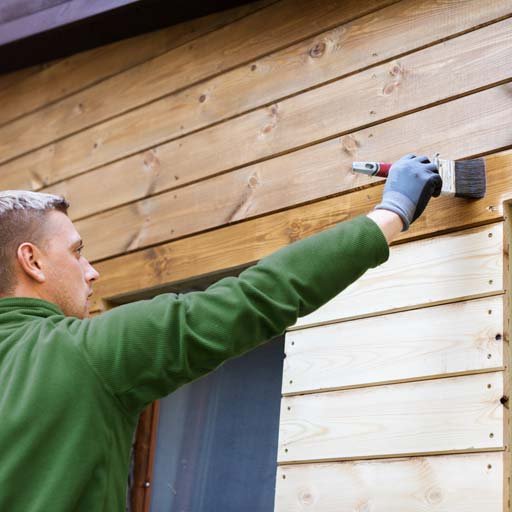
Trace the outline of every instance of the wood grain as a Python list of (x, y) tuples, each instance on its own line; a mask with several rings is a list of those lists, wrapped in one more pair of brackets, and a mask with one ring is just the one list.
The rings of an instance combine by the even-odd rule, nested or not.
[(480, 295), (499, 293), (503, 290), (503, 224), (492, 225), (424, 240), (420, 240), (398, 246), (392, 250), (388, 261), (382, 265), (369, 271), (335, 298), (314, 312), (300, 319), (292, 329), (312, 325), (371, 315), (378, 313), (395, 311), (420, 305), (432, 305), (438, 303), (463, 299)]
[(0, 101), (2, 105), (0, 112), (0, 124), (4, 124), (12, 120), (97, 83), (103, 80), (160, 55), (207, 33), (230, 23), (268, 4), (270, 0), (265, 0), (196, 19), (164, 29), (145, 34), (79, 53), (70, 57), (59, 60), (20, 81), (16, 80), (9, 88), (0, 88)]
[(503, 392), (503, 372), (492, 373), (425, 381), (304, 395), (282, 398), (278, 455), (278, 463), (370, 458), (403, 455), (494, 450), (503, 448), (503, 406), (500, 402)]
[[(153, 481), (154, 458), (157, 440), (157, 432), (159, 416), (159, 403), (157, 400), (147, 407), (140, 416), (136, 431), (134, 448), (133, 452), (134, 462), (133, 485), (131, 491), (130, 500), (131, 506), (133, 511), (149, 510), (149, 503), (151, 495), (151, 484)], [(145, 486), (148, 482), (150, 486)]]
[[(283, 394), (287, 395), (401, 381), (421, 379), (496, 369), (503, 370), (503, 296), (494, 297), (410, 311), (300, 330), (288, 333), (286, 337), (283, 377)], [(394, 283), (391, 279), (388, 284), (392, 288)]]
[[(248, 265), (292, 242), (367, 212), (381, 200), (382, 184), (371, 188), (287, 210), (201, 234), (103, 261), (95, 266), (103, 276), (95, 286), (96, 291), (92, 304), (95, 309), (104, 309), (103, 299), (119, 299), (144, 290), (155, 290), (195, 277), (210, 275)], [(512, 152), (486, 157), (488, 188), (486, 198), (477, 201), (443, 198), (432, 201), (421, 218), (417, 220), (410, 230), (399, 237), (398, 242), (427, 236), (446, 231), (454, 231), (466, 227), (493, 222), (503, 218), (503, 202), (512, 199)]]
[[(417, 152), (431, 154), (438, 150), (451, 158), (464, 158), (475, 152), (488, 152), (512, 143), (509, 127), (512, 108), (508, 85), (495, 90), (487, 91), (342, 137), (213, 178), (95, 215), (77, 222), (78, 229), (89, 242), (89, 257), (96, 260), (170, 240), (337, 194), (350, 192), (367, 185), (375, 183), (375, 179), (352, 173), (351, 166), (353, 160), (396, 159), (413, 149)], [(94, 186), (87, 176), (52, 187), (51, 192), (63, 195), (72, 203), (70, 214), (73, 219), (96, 208), (108, 193), (109, 201), (120, 201), (124, 199), (114, 183), (110, 183), (108, 174), (102, 178), (98, 172), (96, 183), (102, 182), (102, 187)], [(151, 189), (165, 175), (157, 154), (147, 154), (146, 158), (147, 186)], [(137, 186), (134, 180), (125, 180), (124, 190)], [(455, 125), (456, 129), (450, 129), (450, 137), (446, 137), (446, 130)], [(482, 207), (483, 203), (472, 204), (471, 208)], [(424, 134), (427, 124), (430, 129)]]
[[(173, 49), (158, 57), (125, 71), (39, 111), (0, 128), (0, 161), (5, 161), (88, 127), (193, 84), (270, 52), (294, 43), (313, 34), (367, 13), (392, 1), (390, 0), (370, 0), (362, 4), (356, 0), (336, 1), (327, 4), (320, 0), (284, 0), (201, 37), (192, 43)], [(37, 128), (44, 123), (46, 130)]]
[[(23, 168), (32, 169), (45, 177), (47, 183), (101, 166), (137, 151), (145, 152), (128, 158), (122, 164), (98, 168), (91, 177), (92, 183), (100, 174), (107, 182), (107, 188), (115, 184), (116, 194), (103, 194), (95, 211), (118, 204), (111, 198), (120, 196), (123, 202), (131, 201), (187, 182), (194, 178), (198, 170), (183, 172), (177, 184), (170, 169), (175, 169), (174, 155), (164, 152), (155, 155), (163, 171), (150, 190), (147, 183), (153, 178), (152, 168), (142, 165), (143, 159), (153, 161), (151, 148), (170, 139), (207, 126), (213, 123), (278, 100), (286, 96), (383, 61), (403, 52), (410, 51), (501, 15), (511, 9), (504, 0), (484, 9), (474, 0), (463, 2), (440, 2), (433, 9), (430, 1), (407, 0), (393, 5), (320, 35), (199, 84), (69, 137), (55, 144), (53, 157), (42, 149), (40, 155), (34, 154), (23, 158)], [(128, 169), (133, 178), (128, 185), (124, 178)], [(389, 76), (385, 76), (383, 87), (388, 86)], [(26, 171), (17, 178), (23, 181)], [(432, 23), (436, 25), (436, 31), (431, 30)], [(378, 52), (373, 48), (378, 40)]]
[(54, 63), (46, 63), (44, 64), (39, 64), (29, 67), (7, 73), (1, 74), (0, 77), (0, 94), (6, 89), (17, 85), (22, 83), (30, 77), (30, 76), (39, 72), (46, 67)]
[(275, 512), (301, 512), (305, 510), (312, 512), (368, 512), (372, 511), (387, 512), (505, 512), (506, 500), (503, 495), (504, 484), (506, 479), (503, 472), (504, 464), (504, 453), (495, 453), (405, 458), (400, 459), (282, 466), (277, 469)]

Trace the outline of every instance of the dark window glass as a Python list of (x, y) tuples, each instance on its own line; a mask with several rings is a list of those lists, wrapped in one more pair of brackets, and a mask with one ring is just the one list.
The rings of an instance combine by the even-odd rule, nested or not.
[(209, 375), (181, 388), (161, 401), (151, 503), (151, 512), (272, 512), (274, 507), (275, 480), (284, 343), (283, 338), (279, 338), (225, 364)]

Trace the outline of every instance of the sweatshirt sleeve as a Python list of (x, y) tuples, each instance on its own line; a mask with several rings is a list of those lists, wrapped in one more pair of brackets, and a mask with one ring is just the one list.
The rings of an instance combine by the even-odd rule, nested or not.
[(107, 388), (120, 400), (128, 411), (137, 412), (152, 401), (168, 394), (180, 386), (213, 370), (224, 361), (238, 355), (279, 334), (296, 322), (297, 318), (310, 313), (334, 297), (369, 269), (386, 261), (389, 254), (388, 245), (379, 227), (368, 217), (359, 217), (288, 246), (274, 253), (242, 272), (239, 276), (222, 279), (204, 291), (184, 294), (161, 294), (150, 300), (139, 301), (118, 307), (93, 318), (71, 322), (68, 326), (79, 349)]

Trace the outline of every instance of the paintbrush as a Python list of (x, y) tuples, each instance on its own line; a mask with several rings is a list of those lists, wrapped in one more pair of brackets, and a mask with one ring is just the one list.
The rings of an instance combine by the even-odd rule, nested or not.
[[(483, 158), (453, 161), (439, 158), (439, 154), (436, 154), (431, 161), (436, 165), (443, 182), (441, 193), (442, 195), (466, 198), (479, 199), (485, 197), (486, 187), (485, 161)], [(352, 169), (356, 172), (373, 176), (387, 178), (392, 163), (371, 162), (353, 162)]]

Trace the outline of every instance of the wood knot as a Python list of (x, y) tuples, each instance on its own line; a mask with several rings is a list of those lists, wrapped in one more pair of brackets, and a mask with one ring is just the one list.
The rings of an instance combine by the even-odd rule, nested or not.
[(301, 503), (302, 504), (308, 506), (312, 505), (314, 503), (314, 499), (312, 494), (308, 491), (301, 491), (299, 495), (299, 499)]
[(279, 118), (279, 106), (276, 104), (271, 106), (268, 110), (269, 116), (272, 120), (262, 128), (262, 134), (267, 134), (269, 133), (277, 126)]
[(158, 158), (153, 150), (149, 150), (144, 153), (143, 157), (143, 161), (144, 169), (147, 171), (151, 171), (159, 167), (160, 166), (160, 162)]
[(248, 187), (252, 189), (256, 188), (259, 183), (259, 179), (257, 174), (254, 174), (249, 178), (248, 183)]
[(358, 504), (357, 508), (355, 510), (358, 512), (371, 512), (371, 510), (369, 502), (365, 501), (365, 502)]
[(204, 94), (200, 95), (199, 100), (200, 103), (204, 103), (206, 100), (206, 96), (207, 95)]
[(309, 52), (310, 57), (315, 58), (319, 58), (323, 56), (325, 52), (326, 48), (326, 44), (323, 42), (319, 42), (310, 49)]
[(356, 153), (359, 147), (360, 147), (360, 143), (359, 142), (354, 135), (350, 134), (341, 138), (341, 143), (343, 151), (351, 156)]
[(383, 94), (385, 95), (389, 95), (398, 87), (399, 83), (398, 81), (394, 81), (385, 85), (382, 91)]
[(404, 74), (404, 70), (400, 63), (398, 62), (394, 64), (390, 70), (389, 73), (391, 76), (400, 76)]
[(293, 242), (298, 240), (301, 238), (302, 228), (300, 223), (294, 220), (286, 230), (286, 235), (287, 235), (290, 242)]
[(442, 491), (437, 487), (433, 487), (427, 491), (426, 498), (427, 502), (430, 504), (436, 504), (434, 505), (441, 503), (443, 498)]

